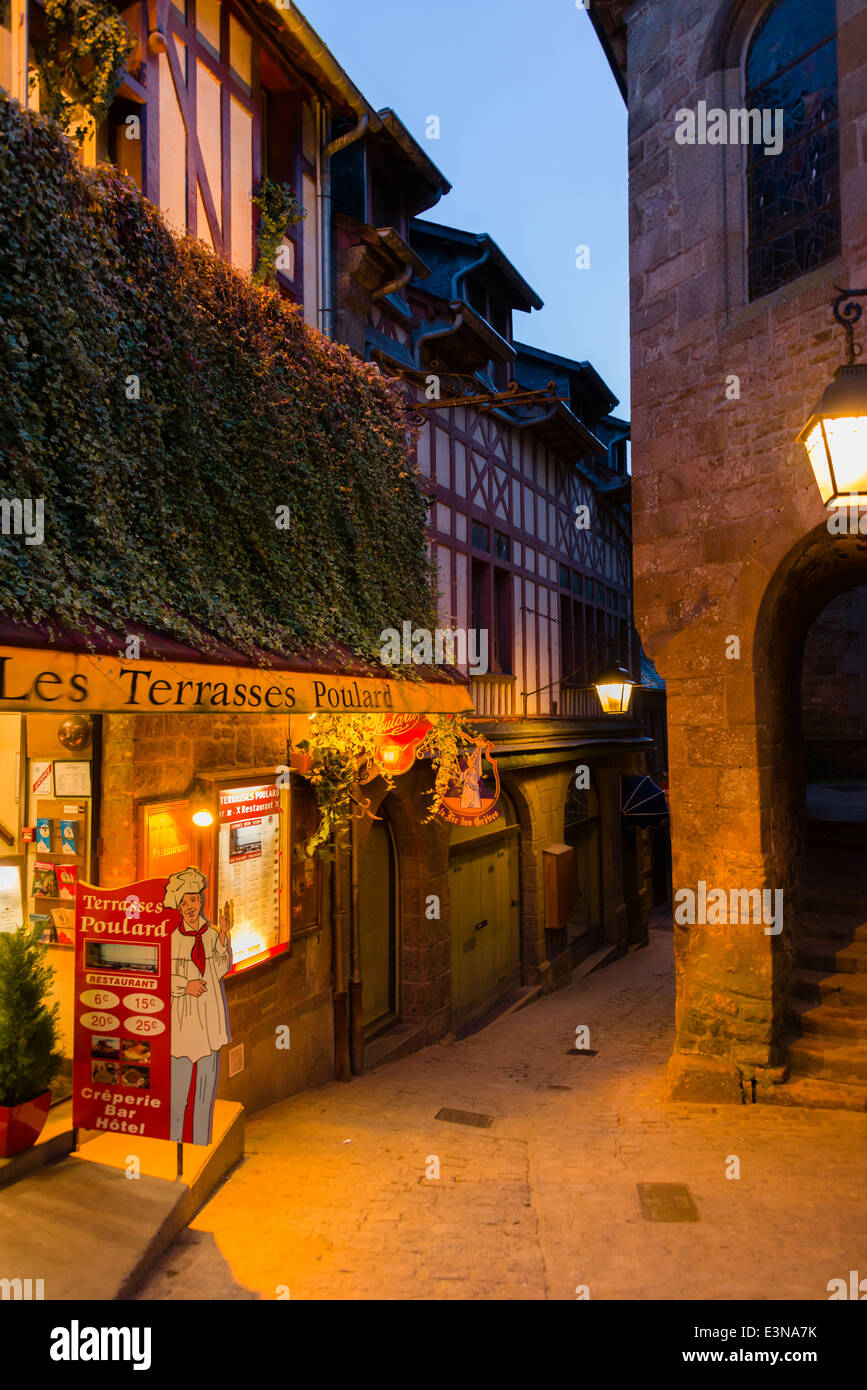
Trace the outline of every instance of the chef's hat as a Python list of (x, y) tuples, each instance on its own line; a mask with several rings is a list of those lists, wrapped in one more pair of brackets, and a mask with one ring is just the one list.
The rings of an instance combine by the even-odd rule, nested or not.
[(165, 892), (163, 906), (170, 908), (178, 909), (183, 896), (189, 893), (193, 894), (204, 893), (206, 886), (206, 880), (203, 874), (196, 868), (191, 866), (184, 870), (171, 875), (167, 882)]

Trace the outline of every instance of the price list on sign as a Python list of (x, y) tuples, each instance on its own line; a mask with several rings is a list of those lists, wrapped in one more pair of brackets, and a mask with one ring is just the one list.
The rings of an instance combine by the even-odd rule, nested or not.
[(75, 1010), (73, 1076), (73, 1124), (79, 1128), (132, 1134), (168, 1139), (170, 1135), (171, 1032), (171, 936), (180, 919), (177, 911), (162, 906), (166, 883), (162, 877), (111, 890), (80, 883), (76, 895)]

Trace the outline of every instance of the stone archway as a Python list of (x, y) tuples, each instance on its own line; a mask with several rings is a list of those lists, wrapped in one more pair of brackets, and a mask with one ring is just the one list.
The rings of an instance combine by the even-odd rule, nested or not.
[[(700, 882), (725, 891), (782, 890), (785, 924), (779, 934), (756, 924), (679, 923), (675, 906), (676, 1048), (669, 1067), (671, 1095), (681, 1099), (747, 1101), (773, 1099), (784, 1075), (787, 1045), (786, 1020), (793, 926), (797, 914), (806, 853), (805, 781), (801, 753), (800, 679), (805, 637), (815, 619), (835, 596), (867, 580), (867, 537), (829, 534), (826, 518), (816, 525), (812, 497), (805, 497), (805, 521), (812, 511), (813, 526), (797, 539), (798, 511), (788, 517), (788, 546), (783, 528), (774, 538), (775, 562), (752, 545), (724, 610), (715, 612), (716, 623), (702, 624), (701, 645), (685, 626), (669, 644), (658, 664), (669, 683), (672, 760), (672, 829), (675, 895), (686, 887), (697, 893)], [(730, 639), (736, 633), (741, 641), (737, 659), (719, 660)], [(709, 662), (703, 655), (712, 645), (718, 654)]]
[(867, 536), (831, 535), (824, 524), (810, 532), (779, 564), (759, 609), (753, 647), (756, 707), (765, 716), (757, 725), (758, 768), (767, 770), (769, 813), (762, 844), (769, 869), (796, 909), (801, 897), (806, 848), (805, 783), (803, 763), (800, 693), (801, 672), (806, 638), (815, 620), (835, 597), (867, 581)]

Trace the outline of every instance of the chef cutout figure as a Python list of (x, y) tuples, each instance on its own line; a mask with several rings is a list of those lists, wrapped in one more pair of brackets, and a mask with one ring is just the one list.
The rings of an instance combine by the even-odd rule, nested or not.
[(163, 906), (179, 911), (181, 921), (171, 937), (171, 1139), (181, 1143), (194, 1065), (196, 1073), (193, 1100), (192, 1143), (205, 1146), (211, 1142), (213, 1110), (219, 1075), (220, 1049), (231, 1040), (223, 980), (231, 967), (230, 935), (234, 922), (234, 905), (230, 900), (218, 913), (218, 930), (208, 920), (203, 911), (207, 881), (199, 869), (190, 866), (167, 879)]

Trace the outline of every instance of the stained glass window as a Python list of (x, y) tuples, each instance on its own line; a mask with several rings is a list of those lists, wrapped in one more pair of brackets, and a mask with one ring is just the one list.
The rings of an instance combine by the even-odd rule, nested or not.
[(841, 250), (840, 211), (838, 94), (835, 0), (775, 0), (762, 19), (750, 44), (746, 67), (747, 106), (750, 110), (783, 111), (782, 149), (774, 155), (762, 143), (748, 146), (749, 285), (750, 299), (759, 298), (835, 257)]

